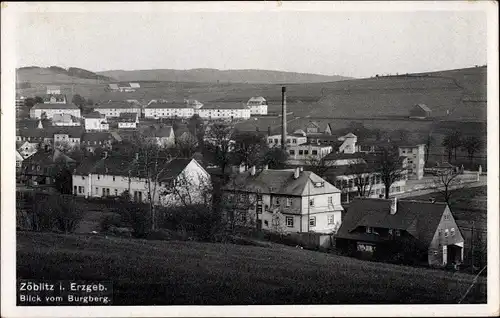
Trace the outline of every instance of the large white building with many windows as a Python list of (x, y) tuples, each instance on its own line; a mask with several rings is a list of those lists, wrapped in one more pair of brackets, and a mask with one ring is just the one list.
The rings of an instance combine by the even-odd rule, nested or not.
[(250, 118), (250, 110), (245, 104), (241, 103), (220, 102), (220, 103), (205, 104), (200, 108), (195, 110), (195, 114), (198, 114), (202, 119), (217, 120), (244, 120)]
[(163, 118), (189, 118), (193, 116), (195, 112), (194, 108), (186, 103), (176, 103), (152, 102), (144, 108), (145, 118), (156, 118), (154, 119)]
[(136, 103), (132, 103), (125, 101), (110, 101), (108, 102), (104, 102), (94, 106), (94, 110), (106, 116), (107, 118), (112, 117), (120, 117), (120, 113), (130, 113), (134, 112), (138, 114), (139, 117), (141, 117), (142, 111), (141, 106)]
[(252, 97), (248, 100), (247, 105), (250, 109), (251, 115), (267, 115), (268, 111), (268, 104), (265, 98), (261, 96), (257, 97)]
[(39, 119), (44, 118), (51, 119), (57, 114), (61, 115), (66, 114), (77, 118), (81, 118), (81, 111), (76, 105), (72, 104), (56, 104), (44, 103), (40, 103), (33, 106), (30, 110), (30, 118), (35, 119)]

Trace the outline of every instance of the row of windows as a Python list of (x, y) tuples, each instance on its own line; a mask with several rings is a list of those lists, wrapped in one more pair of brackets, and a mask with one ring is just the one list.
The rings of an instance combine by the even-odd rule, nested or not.
[[(390, 235), (401, 236), (401, 231), (398, 229), (388, 229), (388, 234)], [(369, 234), (376, 233), (377, 233), (376, 229), (372, 227), (366, 227), (365, 231)]]
[[(281, 139), (276, 139), (278, 138), (272, 139), (274, 138), (269, 138), (268, 141), (268, 143), (273, 143), (273, 141), (276, 145), (277, 144), (281, 142)], [(295, 138), (287, 138), (287, 143), (290, 143), (297, 144), (297, 139)]]
[[(294, 218), (290, 216), (287, 216), (286, 219), (286, 223), (287, 227), (289, 227), (293, 228), (294, 226)], [(315, 227), (316, 225), (316, 216), (311, 216), (309, 219), (309, 227)], [(335, 224), (335, 219), (333, 214), (327, 216), (328, 224), (328, 225), (332, 225)]]
[[(446, 229), (444, 231), (444, 237), (448, 237), (449, 235), (451, 236), (455, 236), (455, 228), (451, 228), (450, 230)], [(439, 236), (440, 235), (443, 233), (442, 229), (438, 229)]]

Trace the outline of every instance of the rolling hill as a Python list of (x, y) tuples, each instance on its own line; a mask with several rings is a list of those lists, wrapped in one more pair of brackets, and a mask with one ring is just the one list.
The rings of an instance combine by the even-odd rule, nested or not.
[[(62, 235), (50, 233), (17, 232), (17, 279), (113, 281), (113, 305), (244, 305), (259, 304), (263, 305), (294, 304), (394, 304), (398, 303), (415, 304), (423, 303), (456, 304), (469, 286), (474, 277), (467, 274), (363, 261), (351, 258), (282, 246), (264, 247), (177, 241), (153, 241), (84, 235)], [(486, 303), (486, 278), (480, 277), (475, 289), (465, 298), (464, 303)]]
[(260, 83), (272, 84), (283, 83), (305, 83), (328, 82), (350, 79), (351, 78), (336, 75), (332, 76), (319, 75), (315, 74), (289, 72), (265, 70), (246, 69), (240, 70), (220, 70), (216, 69), (200, 68), (201, 69), (179, 70), (168, 69), (136, 70), (129, 71), (121, 70), (114, 70), (98, 72), (98, 74), (114, 78), (120, 81), (158, 81), (181, 82), (225, 83), (247, 83), (251, 84)]
[(16, 70), (16, 81), (18, 85), (25, 86), (40, 84), (86, 84), (100, 82), (108, 82), (113, 79), (81, 68), (71, 67), (67, 69), (56, 66), (52, 66), (45, 68), (34, 66), (22, 67)]

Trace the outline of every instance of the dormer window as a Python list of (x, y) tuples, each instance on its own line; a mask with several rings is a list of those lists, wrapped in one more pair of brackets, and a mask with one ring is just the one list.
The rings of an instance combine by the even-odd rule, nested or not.
[(367, 233), (371, 234), (372, 232), (373, 231), (371, 227), (366, 227), (366, 233)]

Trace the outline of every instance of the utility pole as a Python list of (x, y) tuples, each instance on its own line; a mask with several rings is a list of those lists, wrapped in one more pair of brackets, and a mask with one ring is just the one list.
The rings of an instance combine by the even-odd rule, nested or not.
[(472, 221), (471, 236), (471, 273), (474, 273), (474, 221)]

